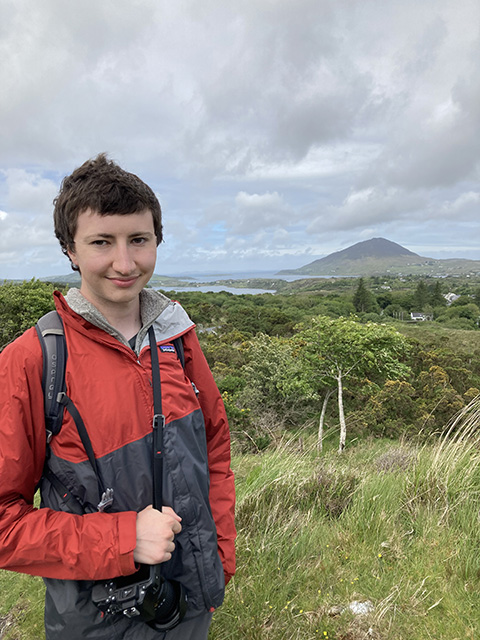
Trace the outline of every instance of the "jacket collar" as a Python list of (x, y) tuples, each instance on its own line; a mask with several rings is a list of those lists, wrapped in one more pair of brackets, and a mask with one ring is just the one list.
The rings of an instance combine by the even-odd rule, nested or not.
[[(80, 290), (76, 288), (70, 288), (66, 295), (65, 299), (70, 309), (87, 321), (97, 327), (114, 337), (125, 346), (129, 346), (128, 342), (122, 334), (112, 326), (101, 312), (81, 294)], [(163, 311), (171, 304), (171, 301), (162, 294), (152, 289), (143, 289), (140, 294), (140, 303), (142, 326), (137, 336), (135, 349), (138, 353), (149, 328)]]

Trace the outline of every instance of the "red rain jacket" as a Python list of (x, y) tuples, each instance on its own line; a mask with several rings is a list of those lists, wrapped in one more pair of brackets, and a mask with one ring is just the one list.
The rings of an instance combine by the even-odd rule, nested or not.
[[(34, 492), (42, 476), (46, 454), (42, 378), (42, 354), (35, 328), (29, 330), (0, 353), (0, 567), (48, 578), (46, 620), (47, 638), (99, 637), (80, 630), (83, 613), (64, 623), (68, 610), (78, 611), (85, 596), (85, 582), (70, 596), (63, 581), (90, 581), (131, 574), (135, 569), (133, 554), (136, 542), (136, 513), (151, 503), (152, 487), (150, 461), (153, 408), (150, 349), (146, 341), (139, 355), (71, 310), (61, 294), (56, 294), (56, 307), (64, 322), (68, 353), (66, 372), (67, 392), (79, 410), (87, 428), (105, 485), (114, 487), (114, 504), (110, 513), (93, 512), (82, 515), (68, 513), (53, 488), (42, 480), (42, 509), (33, 507)], [(195, 334), (194, 326), (179, 304), (171, 302), (154, 323), (160, 362), (163, 410), (166, 418), (164, 502), (182, 516), (182, 532), (176, 539), (178, 550), (165, 566), (167, 576), (186, 583), (190, 605), (201, 610), (217, 606), (222, 602), (224, 582), (218, 578), (218, 557), (227, 582), (235, 571), (234, 480), (230, 465), (230, 445), (229, 430), (223, 403)], [(78, 498), (96, 504), (97, 481), (72, 419), (66, 412), (61, 432), (52, 440), (49, 466)], [(171, 349), (161, 349), (181, 334), (184, 346), (185, 370)], [(100, 623), (97, 608), (89, 610), (91, 628)], [(50, 602), (64, 599), (56, 608)], [(198, 389), (198, 398), (192, 388), (191, 380)]]

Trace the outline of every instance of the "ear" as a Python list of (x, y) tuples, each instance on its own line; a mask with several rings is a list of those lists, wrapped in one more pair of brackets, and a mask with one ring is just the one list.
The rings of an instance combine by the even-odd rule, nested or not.
[(72, 264), (78, 268), (78, 265), (76, 261), (76, 255), (74, 250), (72, 249), (68, 249), (67, 252), (67, 254)]

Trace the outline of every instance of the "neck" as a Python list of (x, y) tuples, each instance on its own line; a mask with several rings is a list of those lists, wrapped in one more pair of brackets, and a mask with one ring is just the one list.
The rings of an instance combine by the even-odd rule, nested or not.
[(140, 307), (140, 296), (126, 304), (120, 304), (116, 303), (108, 304), (104, 300), (92, 299), (88, 296), (88, 292), (80, 291), (83, 296), (101, 313), (111, 326), (115, 328), (118, 332), (122, 334), (127, 341), (137, 334), (142, 325)]
[(136, 317), (127, 317), (123, 318), (119, 317), (113, 318), (110, 316), (105, 316), (109, 323), (118, 331), (124, 336), (127, 341), (137, 334), (141, 327), (141, 319), (139, 313)]

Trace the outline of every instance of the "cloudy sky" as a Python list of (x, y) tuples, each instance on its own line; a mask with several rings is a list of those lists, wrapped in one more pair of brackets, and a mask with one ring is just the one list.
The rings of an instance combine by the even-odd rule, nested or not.
[(158, 195), (164, 214), (165, 240), (158, 252), (157, 274), (290, 269), (372, 237), (385, 237), (425, 256), (480, 258), (480, 3), (476, 0), (197, 0), (79, 0), (0, 0), (0, 278), (32, 278), (70, 272), (53, 236), (52, 203), (62, 178), (85, 160), (102, 151), (148, 182)]

